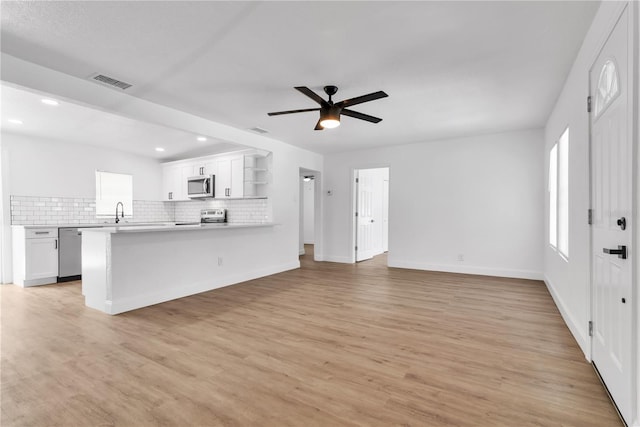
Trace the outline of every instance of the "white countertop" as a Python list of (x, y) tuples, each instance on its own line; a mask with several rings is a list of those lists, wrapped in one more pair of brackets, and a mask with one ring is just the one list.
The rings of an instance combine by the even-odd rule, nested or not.
[(50, 224), (46, 225), (42, 224), (34, 225), (12, 225), (15, 227), (23, 227), (26, 229), (58, 228), (85, 228), (108, 227), (113, 227), (117, 226), (121, 227), (134, 226), (138, 227), (141, 226), (168, 226), (175, 225), (175, 222), (142, 222), (138, 223), (134, 222), (124, 222), (118, 225), (112, 222), (110, 223), (95, 223), (73, 224)]
[(79, 227), (82, 231), (102, 233), (128, 233), (151, 232), (195, 231), (196, 230), (200, 231), (230, 229), (272, 227), (278, 224), (272, 223), (220, 223), (177, 225), (171, 223), (162, 225), (140, 225), (130, 224), (118, 226), (106, 226), (85, 228)]

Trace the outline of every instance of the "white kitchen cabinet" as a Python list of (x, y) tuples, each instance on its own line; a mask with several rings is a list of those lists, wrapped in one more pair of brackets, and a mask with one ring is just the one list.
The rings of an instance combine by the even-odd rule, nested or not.
[(215, 198), (242, 198), (244, 195), (244, 156), (241, 155), (220, 157), (216, 159), (215, 174)]
[(260, 197), (267, 197), (267, 185), (271, 181), (270, 165), (271, 155), (260, 154), (252, 150), (244, 150), (238, 152), (220, 155), (215, 155), (204, 157), (172, 162), (163, 165), (163, 201), (178, 201), (189, 200), (187, 192), (187, 179), (192, 176), (205, 175), (215, 175), (215, 199), (224, 199)]
[(193, 172), (191, 176), (206, 175), (214, 175), (217, 173), (216, 164), (216, 160), (209, 160), (207, 161), (199, 161), (194, 163), (192, 167)]
[(238, 156), (230, 159), (230, 192), (229, 190), (230, 197), (237, 198), (242, 198), (244, 195), (244, 156)]
[(33, 228), (21, 226), (13, 226), (13, 282), (18, 285), (24, 287), (54, 283), (57, 281), (58, 271), (58, 228)]
[(193, 176), (193, 167), (191, 164), (183, 165), (175, 165), (165, 166), (163, 169), (163, 201), (175, 201), (188, 200), (187, 189), (187, 181), (188, 177)]

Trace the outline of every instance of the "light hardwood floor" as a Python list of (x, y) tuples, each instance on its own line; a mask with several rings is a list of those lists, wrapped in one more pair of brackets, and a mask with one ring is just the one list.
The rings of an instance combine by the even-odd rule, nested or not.
[(353, 426), (357, 425), (466, 426), (621, 426), (619, 420), (600, 383), (568, 331), (542, 282), (387, 268), (385, 256), (355, 265), (316, 263), (307, 254), (300, 269), (115, 316), (85, 308), (78, 282), (23, 289), (12, 285), (1, 286), (1, 426)]

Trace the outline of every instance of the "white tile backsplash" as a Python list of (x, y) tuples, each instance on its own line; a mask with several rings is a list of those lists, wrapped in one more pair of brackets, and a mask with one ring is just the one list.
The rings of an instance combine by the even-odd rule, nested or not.
[[(227, 222), (236, 223), (263, 223), (272, 221), (271, 205), (267, 199), (245, 199), (241, 200), (218, 200), (169, 202), (133, 200), (133, 216), (125, 214), (125, 220), (136, 222), (195, 222), (200, 220), (200, 210), (208, 208), (227, 208)], [(95, 218), (95, 199), (91, 198), (13, 196), (11, 197), (11, 224), (16, 225), (55, 225), (78, 224), (99, 224), (107, 222), (113, 222), (113, 219)]]
[(270, 222), (272, 217), (270, 204), (268, 203), (268, 199), (243, 199), (241, 200), (216, 200), (175, 202), (175, 218), (176, 222), (188, 222), (199, 221), (200, 217), (200, 210), (209, 208), (227, 208), (227, 221), (230, 223), (261, 223)]
[[(95, 211), (95, 198), (45, 197), (11, 196), (11, 224), (16, 225), (55, 225), (78, 224), (99, 224), (107, 222), (114, 222), (114, 219), (96, 218)], [(174, 222), (174, 208), (172, 202), (150, 201), (143, 201), (133, 200), (133, 215), (125, 213), (125, 220), (136, 222)]]

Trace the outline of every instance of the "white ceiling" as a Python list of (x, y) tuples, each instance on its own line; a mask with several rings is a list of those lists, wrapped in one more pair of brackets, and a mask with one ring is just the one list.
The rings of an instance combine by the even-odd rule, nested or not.
[[(126, 93), (242, 129), (257, 127), (268, 129), (270, 137), (317, 152), (326, 153), (544, 126), (599, 3), (591, 1), (437, 2), (362, 1), (348, 2), (27, 2), (1, 1), (2, 52), (84, 79), (98, 72), (134, 84)], [(335, 101), (384, 89), (390, 97), (352, 107), (356, 111), (384, 118), (378, 125), (343, 116), (342, 125), (334, 130), (314, 131), (317, 112), (268, 117), (266, 112), (315, 107), (315, 103), (292, 88), (305, 85), (323, 95), (322, 86), (333, 83), (340, 88)]]
[[(53, 99), (49, 96), (5, 85), (0, 86), (0, 97), (2, 108), (0, 127), (3, 131), (15, 134), (58, 140), (64, 142), (79, 143), (106, 147), (164, 161), (239, 150), (246, 148), (210, 137), (190, 133), (183, 131), (136, 120), (58, 99), (59, 106), (50, 106), (42, 103), (42, 99)], [(22, 124), (11, 123), (12, 118), (20, 120)], [(197, 137), (204, 137), (207, 141), (198, 141)], [(163, 148), (163, 152), (155, 151), (156, 147)]]

